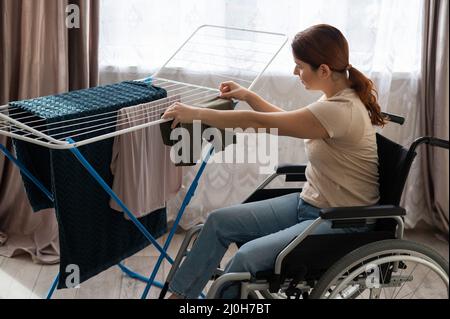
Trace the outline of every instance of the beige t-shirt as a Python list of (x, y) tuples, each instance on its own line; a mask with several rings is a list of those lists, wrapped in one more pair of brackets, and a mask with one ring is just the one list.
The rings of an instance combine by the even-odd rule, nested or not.
[(306, 173), (308, 181), (303, 190), (301, 197), (308, 203), (319, 208), (367, 206), (376, 204), (379, 200), (379, 189), (378, 160), (376, 136), (376, 131), (371, 122), (367, 109), (353, 89), (347, 89), (328, 99), (324, 96), (317, 102), (307, 107), (321, 123), (331, 138), (327, 139), (305, 140), (306, 150), (309, 161)]

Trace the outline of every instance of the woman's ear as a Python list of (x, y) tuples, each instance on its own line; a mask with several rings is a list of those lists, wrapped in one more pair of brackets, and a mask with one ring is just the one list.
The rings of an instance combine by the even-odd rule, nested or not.
[(325, 64), (321, 64), (323, 65), (320, 65), (318, 70), (318, 74), (321, 79), (327, 79), (331, 76), (333, 72), (332, 71), (329, 67), (329, 66)]

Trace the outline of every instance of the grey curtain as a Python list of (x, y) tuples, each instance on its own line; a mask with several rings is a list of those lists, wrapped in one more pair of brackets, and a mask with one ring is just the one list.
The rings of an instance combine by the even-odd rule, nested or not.
[[(10, 101), (26, 99), (94, 86), (98, 85), (98, 46), (99, 0), (62, 1), (58, 0), (0, 0), (0, 105), (6, 104)], [(17, 168), (0, 154), (0, 255), (10, 257), (27, 252), (37, 263), (55, 263), (59, 262), (58, 230), (54, 211), (45, 211), (33, 214), (24, 191), (21, 177)], [(68, 14), (65, 10), (69, 4), (76, 4), (80, 10), (80, 28), (67, 28), (66, 21)], [(0, 135), (0, 142), (13, 152), (12, 141)]]
[[(421, 105), (420, 112), (420, 129), (421, 135), (449, 139), (449, 39), (449, 0), (425, 0), (425, 18), (423, 62), (423, 68), (420, 92)], [(427, 210), (423, 219), (430, 220), (439, 230), (448, 234), (449, 226), (449, 151), (429, 147), (419, 150), (420, 158), (421, 172), (424, 183), (423, 190), (425, 194)]]

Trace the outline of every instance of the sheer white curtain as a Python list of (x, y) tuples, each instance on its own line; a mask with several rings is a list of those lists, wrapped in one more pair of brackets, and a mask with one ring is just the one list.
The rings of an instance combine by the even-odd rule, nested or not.
[[(149, 75), (164, 63), (198, 26), (204, 24), (213, 24), (284, 33), (292, 38), (298, 32), (317, 23), (332, 24), (341, 30), (349, 41), (351, 52), (351, 63), (375, 81), (379, 90), (380, 99), (383, 109), (407, 117), (408, 121), (404, 127), (389, 126), (382, 133), (402, 144), (409, 146), (417, 135), (416, 115), (418, 106), (417, 97), (422, 45), (421, 41), (423, 0), (417, 0), (269, 0), (198, 0), (194, 1), (130, 0), (126, 2), (118, 0), (102, 0), (100, 57), (101, 82), (105, 84), (122, 80), (142, 78)], [(204, 221), (208, 213), (217, 208), (237, 204), (244, 200), (266, 176), (261, 175), (257, 164), (211, 164), (207, 168), (195, 198), (188, 209), (182, 223), (183, 228), (188, 228), (197, 223)], [(255, 88), (258, 93), (272, 102), (288, 110), (308, 105), (321, 95), (317, 92), (306, 92), (292, 74), (294, 66), (289, 45), (281, 53)], [(279, 163), (306, 163), (303, 141), (287, 138), (279, 138)], [(186, 188), (169, 205), (170, 217), (176, 214)], [(188, 186), (197, 169), (186, 169), (185, 185)], [(414, 203), (410, 212), (412, 217), (421, 210)], [(411, 225), (418, 219), (414, 218), (409, 221)]]

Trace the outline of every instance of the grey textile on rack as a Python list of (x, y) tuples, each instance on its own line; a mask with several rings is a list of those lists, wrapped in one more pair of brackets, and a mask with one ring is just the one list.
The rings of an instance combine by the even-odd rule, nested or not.
[[(178, 136), (174, 139), (170, 138), (174, 130), (170, 129), (173, 122), (168, 122), (160, 125), (161, 134), (163, 139), (163, 143), (168, 146), (174, 146), (179, 144), (178, 152), (179, 158), (175, 166), (181, 167), (196, 166), (201, 159), (202, 148), (197, 146), (202, 146), (203, 136), (206, 130), (212, 129), (213, 136), (208, 136), (205, 140), (215, 146), (215, 152), (223, 152), (229, 146), (236, 144), (236, 137), (233, 131), (215, 129), (201, 123), (187, 124), (181, 124), (176, 128), (183, 128), (189, 136), (189, 138), (185, 138), (185, 136)], [(231, 111), (235, 109), (237, 103), (233, 102), (234, 101), (219, 98), (215, 98), (198, 104), (197, 106), (210, 109), (222, 111)], [(197, 124), (201, 127), (196, 127)], [(194, 133), (197, 131), (198, 135)]]
[[(165, 206), (171, 199), (177, 195), (182, 186), (183, 176), (183, 169), (175, 166), (171, 159), (171, 149), (163, 144), (158, 126), (151, 126), (143, 129), (114, 137), (114, 141), (111, 171), (114, 176), (113, 190), (135, 217), (140, 218)], [(124, 108), (119, 111), (119, 120), (116, 130), (121, 131), (134, 126), (142, 125), (159, 120), (160, 114), (154, 110), (165, 110), (174, 103), (180, 101), (180, 96), (172, 96), (172, 97), (141, 105)], [(123, 212), (122, 208), (111, 198), (110, 207), (115, 210)]]
[[(119, 214), (109, 207), (110, 197), (90, 175), (70, 151), (49, 150), (16, 140), (15, 146), (18, 159), (52, 192), (55, 199), (54, 204), (49, 200), (30, 182), (24, 177), (24, 183), (31, 203), (36, 211), (48, 207), (55, 207), (59, 228), (60, 247), (61, 255), (59, 289), (67, 288), (66, 279), (72, 274), (66, 272), (67, 265), (77, 265), (80, 270), (80, 283), (87, 280), (147, 247), (150, 243), (131, 221), (126, 220)], [(93, 124), (83, 123), (85, 116), (94, 116), (97, 131), (73, 138), (75, 141), (90, 138), (115, 131), (115, 125), (109, 124), (117, 120), (111, 115), (122, 108), (165, 98), (168, 94), (165, 90), (140, 82), (125, 82), (117, 84), (67, 93), (60, 95), (25, 101), (10, 103), (15, 109), (10, 116), (17, 119), (30, 115), (42, 121), (36, 123), (35, 128), (55, 135), (60, 134), (57, 138), (68, 138), (81, 132), (86, 133)], [(79, 148), (81, 153), (108, 185), (112, 186), (113, 178), (110, 168), (112, 154), (113, 138)], [(139, 220), (155, 238), (161, 237), (167, 230), (167, 215), (165, 209), (161, 209)], [(68, 123), (57, 124), (61, 121), (71, 121), (68, 129)]]

